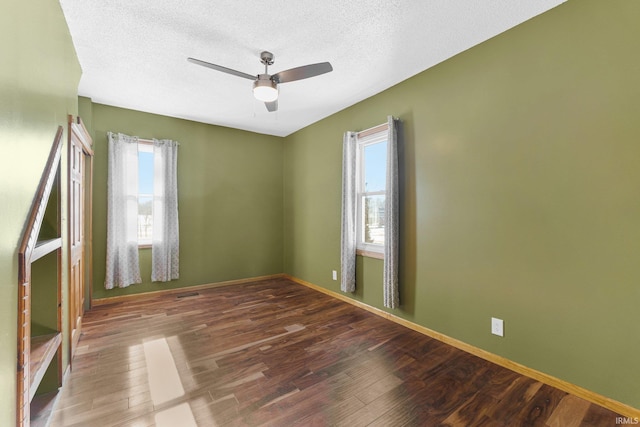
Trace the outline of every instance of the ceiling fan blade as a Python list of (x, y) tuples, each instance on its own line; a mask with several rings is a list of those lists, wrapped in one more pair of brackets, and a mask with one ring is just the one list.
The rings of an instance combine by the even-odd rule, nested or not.
[(194, 58), (189, 57), (187, 60), (192, 63), (199, 65), (216, 70), (222, 72), (240, 77), (252, 80), (256, 80), (257, 76), (245, 73), (232, 69), (218, 65), (199, 60)]
[(276, 99), (275, 101), (269, 102), (265, 102), (265, 105), (268, 111), (271, 112), (277, 111), (278, 107), (278, 102)]
[(304, 79), (330, 72), (334, 69), (329, 62), (325, 62), (321, 63), (317, 63), (290, 69), (282, 71), (273, 75), (272, 79), (278, 83), (284, 83)]

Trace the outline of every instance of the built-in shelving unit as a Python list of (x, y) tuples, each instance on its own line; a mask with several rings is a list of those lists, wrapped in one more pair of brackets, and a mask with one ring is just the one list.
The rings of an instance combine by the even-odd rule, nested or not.
[(62, 362), (61, 358), (62, 328), (61, 300), (62, 294), (62, 260), (60, 159), (61, 155), (63, 128), (59, 126), (27, 219), (18, 253), (18, 310), (17, 413), (16, 425), (29, 427), (31, 418), (35, 418), (38, 414), (32, 414), (31, 407), (43, 407), (35, 402), (39, 393), (47, 394), (47, 399), (51, 398), (48, 392), (57, 390), (62, 384)]

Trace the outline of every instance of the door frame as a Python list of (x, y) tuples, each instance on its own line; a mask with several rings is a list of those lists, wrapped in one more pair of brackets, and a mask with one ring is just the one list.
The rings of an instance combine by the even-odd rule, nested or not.
[[(67, 225), (68, 249), (68, 272), (71, 273), (72, 261), (71, 251), (72, 239), (72, 228), (71, 219), (72, 205), (71, 188), (72, 184), (71, 173), (72, 139), (80, 142), (84, 164), (82, 181), (84, 196), (84, 202), (82, 208), (84, 212), (84, 223), (83, 261), (83, 272), (82, 276), (83, 284), (82, 291), (85, 295), (85, 304), (87, 299), (91, 308), (93, 282), (92, 219), (93, 177), (94, 152), (92, 148), (93, 142), (91, 137), (80, 117), (75, 120), (70, 114), (68, 118), (69, 130), (67, 171), (68, 175), (67, 186), (68, 190), (67, 207), (69, 221)], [(74, 339), (73, 332), (78, 318), (72, 312), (72, 301), (77, 298), (71, 285), (71, 277), (69, 277), (68, 297), (69, 303), (68, 345), (69, 349), (69, 367), (72, 367), (75, 345), (80, 336)], [(84, 306), (78, 309), (84, 313)]]

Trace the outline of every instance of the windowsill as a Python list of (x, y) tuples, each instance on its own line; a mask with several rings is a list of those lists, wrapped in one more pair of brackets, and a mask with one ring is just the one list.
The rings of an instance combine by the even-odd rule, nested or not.
[(384, 253), (365, 250), (361, 249), (357, 249), (356, 251), (356, 255), (358, 255), (371, 258), (383, 260), (384, 258)]
[(140, 249), (148, 249), (152, 248), (152, 244), (150, 243), (146, 244), (139, 244), (138, 247)]

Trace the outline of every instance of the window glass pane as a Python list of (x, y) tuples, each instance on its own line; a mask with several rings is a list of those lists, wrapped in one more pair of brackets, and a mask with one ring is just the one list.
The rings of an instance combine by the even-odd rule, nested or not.
[(153, 221), (152, 212), (153, 196), (140, 196), (138, 199), (139, 204), (138, 209), (138, 240), (150, 241), (152, 237), (152, 227)]
[(385, 195), (375, 195), (373, 196), (363, 196), (363, 214), (364, 220), (363, 241), (366, 243), (384, 245)]
[(138, 208), (139, 212), (138, 221), (138, 240), (140, 244), (150, 244), (152, 239), (153, 211), (152, 213), (153, 199), (152, 195), (154, 185), (153, 181), (154, 175), (154, 160), (153, 147), (145, 144), (140, 144), (138, 154)]
[(384, 191), (386, 184), (386, 157), (387, 145), (386, 140), (382, 142), (364, 146), (364, 192)]
[(138, 155), (139, 163), (139, 169), (138, 167), (139, 175), (139, 194), (153, 194), (153, 169), (154, 163), (153, 152), (139, 151)]

